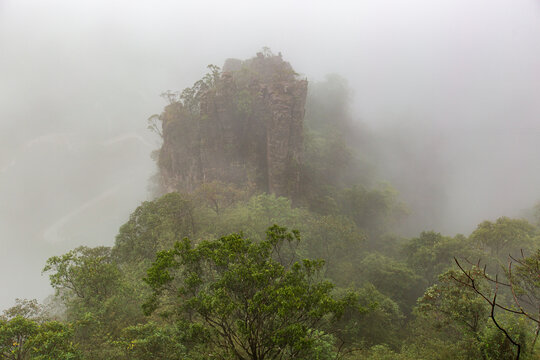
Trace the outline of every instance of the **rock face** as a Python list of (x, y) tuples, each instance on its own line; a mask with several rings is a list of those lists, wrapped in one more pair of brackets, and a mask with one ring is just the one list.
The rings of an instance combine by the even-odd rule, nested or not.
[(221, 72), (216, 68), (202, 80), (176, 97), (170, 97), (170, 103), (161, 115), (163, 142), (158, 161), (162, 183), (167, 190), (192, 191), (205, 182), (218, 181), (249, 187), (254, 190), (294, 198), (298, 191), (303, 143), (302, 137), (305, 100), (307, 93), (307, 81), (299, 79), (289, 63), (284, 61), (280, 56), (259, 53), (254, 58), (244, 61), (228, 58)]

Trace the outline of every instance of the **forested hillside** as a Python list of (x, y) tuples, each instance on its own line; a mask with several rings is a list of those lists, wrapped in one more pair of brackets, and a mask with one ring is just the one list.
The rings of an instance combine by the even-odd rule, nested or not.
[(157, 197), (136, 208), (120, 228), (113, 247), (80, 247), (48, 259), (43, 269), (57, 293), (44, 305), (32, 300), (20, 300), (0, 317), (0, 359), (126, 359), (135, 360), (226, 359), (249, 360), (284, 359), (326, 360), (335, 359), (427, 359), (540, 359), (540, 346), (537, 341), (540, 328), (540, 207), (531, 220), (503, 217), (484, 221), (469, 235), (446, 236), (428, 229), (409, 239), (400, 235), (409, 211), (394, 188), (378, 176), (365, 139), (369, 134), (351, 120), (349, 105), (350, 92), (346, 80), (333, 74), (321, 82), (309, 83), (287, 62), (267, 49), (246, 61), (229, 59), (222, 68), (210, 66), (210, 72), (192, 86), (178, 93), (165, 93), (168, 104), (160, 114), (149, 117), (149, 128), (162, 136), (163, 144), (154, 154), (159, 170), (151, 184)]

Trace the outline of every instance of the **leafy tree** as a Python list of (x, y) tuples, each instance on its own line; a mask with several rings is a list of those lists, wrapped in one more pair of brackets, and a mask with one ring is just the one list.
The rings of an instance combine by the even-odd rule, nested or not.
[[(413, 344), (407, 348), (420, 354), (453, 352), (456, 359), (529, 359), (534, 353), (533, 327), (525, 316), (515, 317), (521, 311), (506, 304), (509, 293), (500, 291), (499, 286), (504, 286), (499, 280), (490, 278), (484, 270), (475, 265), (466, 271), (458, 261), (458, 268), (453, 268), (440, 275), (438, 283), (427, 289), (423, 296), (418, 301), (418, 306), (415, 311), (417, 316), (413, 327)], [(438, 356), (432, 358), (446, 358)]]
[(533, 243), (536, 233), (536, 229), (528, 221), (520, 219), (513, 219), (506, 217), (500, 217), (495, 222), (485, 221), (479, 224), (473, 233), (471, 234), (470, 239), (485, 249), (489, 249), (492, 255), (499, 259), (502, 255), (505, 261), (507, 254), (523, 248), (529, 248)]
[[(486, 267), (482, 270), (477, 269), (479, 265), (466, 270), (456, 258), (455, 261), (461, 272), (459, 277), (452, 278), (459, 284), (468, 287), (470, 291), (474, 292), (483, 303), (491, 308), (490, 316), (492, 325), (501, 333), (490, 338), (502, 338), (504, 344), (497, 346), (500, 350), (502, 345), (509, 352), (508, 358), (513, 358), (515, 349), (515, 358), (534, 356), (536, 351), (537, 339), (540, 332), (540, 294), (539, 290), (540, 266), (540, 249), (532, 255), (525, 258), (523, 251), (521, 259), (509, 255), (508, 268), (505, 274), (506, 279), (501, 280), (498, 275), (491, 277), (486, 271)], [(493, 286), (486, 289), (478, 285), (486, 281)], [(492, 346), (486, 347), (487, 351), (496, 347)], [(501, 316), (496, 314), (502, 312)]]
[(362, 348), (368, 347), (379, 344), (386, 344), (396, 348), (399, 344), (399, 330), (403, 327), (405, 318), (398, 304), (387, 296), (378, 291), (372, 284), (368, 284), (357, 290), (358, 296), (358, 303), (364, 308), (369, 309), (369, 311), (363, 312), (350, 312), (345, 315), (343, 320), (339, 324), (340, 337), (346, 338), (348, 342), (360, 344)]
[(118, 326), (118, 319), (111, 318), (107, 318), (101, 313), (88, 311), (84, 312), (80, 311), (72, 322), (73, 326), (73, 334), (74, 341), (84, 354), (85, 359), (102, 360), (115, 359), (120, 353), (114, 344), (119, 334), (121, 326)]
[(304, 156), (302, 184), (303, 197), (308, 201), (309, 206), (318, 212), (325, 213), (329, 211), (317, 206), (320, 201), (317, 197), (328, 191), (327, 186), (342, 186), (347, 184), (348, 176), (346, 176), (355, 159), (350, 148), (348, 148), (343, 138), (338, 134), (332, 132), (328, 133), (320, 133), (311, 131), (306, 133), (304, 137)]
[(51, 321), (43, 323), (39, 326), (35, 335), (29, 338), (27, 344), (30, 349), (31, 359), (34, 360), (48, 360), (52, 359), (59, 360), (75, 360), (82, 359), (82, 353), (79, 349), (73, 342), (73, 330), (71, 325), (55, 321)]
[(420, 277), (404, 263), (377, 253), (370, 253), (360, 262), (358, 272), (358, 277), (364, 281), (373, 284), (377, 290), (389, 297), (400, 305), (401, 310), (406, 314), (410, 313), (417, 299), (421, 294), (423, 290)]
[(534, 253), (527, 257), (523, 256), (520, 258), (510, 258), (508, 269), (508, 284), (512, 293), (514, 304), (521, 312), (522, 315), (536, 323), (535, 342), (540, 332), (540, 249), (537, 249)]
[(121, 338), (114, 344), (121, 349), (122, 359), (135, 360), (151, 360), (155, 359), (166, 360), (185, 360), (187, 351), (183, 344), (184, 340), (183, 332), (178, 327), (173, 325), (159, 324), (152, 322), (128, 327), (123, 330)]
[(368, 236), (368, 241), (375, 242), (379, 236), (393, 228), (407, 214), (407, 210), (403, 203), (398, 200), (398, 195), (395, 189), (388, 185), (384, 185), (378, 188), (368, 190), (363, 186), (357, 185), (352, 187), (343, 189), (340, 193), (338, 198), (341, 213), (354, 221), (359, 227), (367, 232)]
[(233, 184), (228, 184), (215, 180), (213, 181), (201, 184), (195, 191), (195, 198), (200, 201), (206, 204), (218, 215), (225, 209), (231, 206), (237, 202), (246, 198), (247, 192), (238, 188)]
[[(460, 283), (456, 283), (455, 278), (459, 278), (462, 281), (466, 281), (466, 278), (454, 269), (452, 269), (439, 276), (439, 283), (428, 288), (418, 302), (417, 312), (437, 320), (439, 328), (446, 328), (446, 331), (453, 331), (459, 334), (469, 333), (478, 338), (481, 331), (487, 322), (489, 310), (485, 303), (478, 297), (476, 293), (466, 286)], [(486, 283), (477, 285), (486, 288)]]
[[(444, 359), (451, 355), (457, 359), (485, 359), (481, 351), (483, 332), (488, 322), (489, 309), (483, 301), (467, 286), (457, 283), (453, 278), (461, 276), (455, 269), (451, 269), (440, 275), (438, 283), (428, 288), (422, 297), (418, 299), (418, 305), (415, 310), (416, 318), (410, 326), (412, 331), (411, 342), (407, 349), (417, 354), (419, 358), (429, 358), (428, 354), (435, 359)], [(486, 284), (480, 284), (485, 288)]]
[(28, 339), (37, 333), (38, 325), (33, 321), (19, 315), (9, 320), (0, 320), (0, 355), (1, 359), (25, 360), (29, 358), (30, 348), (28, 345)]
[(118, 267), (112, 260), (110, 247), (99, 247), (93, 248), (83, 247), (79, 247), (61, 256), (55, 256), (48, 259), (43, 270), (44, 273), (50, 273), (49, 277), (52, 286), (68, 303), (73, 299), (87, 306), (93, 306), (98, 305), (108, 298), (118, 289), (121, 277)]
[[(518, 319), (507, 313), (500, 313), (497, 317), (497, 323), (508, 332), (509, 338), (492, 322), (488, 323), (482, 334), (481, 352), (486, 359), (508, 360), (521, 359), (536, 359), (539, 357), (534, 355), (534, 348), (528, 349), (531, 342), (531, 325), (523, 319)], [(520, 354), (517, 356), (516, 348), (510, 339), (521, 345)]]
[(27, 319), (36, 320), (44, 320), (44, 307), (35, 299), (27, 300), (29, 299), (21, 299), (17, 298), (15, 301), (15, 305), (3, 311), (3, 315), (0, 318), (7, 320), (20, 316)]
[(148, 124), (147, 128), (158, 135), (160, 138), (164, 138), (163, 137), (162, 129), (160, 129), (160, 119), (159, 114), (152, 114), (147, 120)]
[(13, 360), (47, 360), (51, 359), (66, 360), (72, 360), (81, 359), (81, 353), (73, 343), (73, 334), (70, 326), (55, 321), (39, 323), (34, 320), (26, 318), (20, 315), (18, 315), (8, 320), (4, 319), (0, 321), (0, 359)]
[[(408, 354), (404, 352), (399, 353), (390, 348), (388, 345), (382, 344), (384, 345), (376, 345), (359, 353), (347, 358), (347, 360), (420, 360), (420, 359), (424, 360), (424, 358), (418, 357), (418, 354)], [(436, 359), (433, 357), (428, 359), (431, 360)]]
[(139, 295), (131, 284), (127, 283), (118, 265), (114, 261), (109, 247), (86, 248), (80, 247), (61, 256), (56, 256), (48, 259), (44, 271), (49, 273), (51, 284), (66, 307), (67, 319), (73, 323), (73, 337), (87, 357), (94, 359), (112, 359), (114, 352), (111, 340), (119, 336), (122, 329), (142, 320)]
[[(313, 215), (304, 217), (303, 232), (305, 240), (304, 244), (308, 257), (313, 258), (321, 258), (325, 259), (324, 275), (330, 278), (339, 285), (348, 286), (356, 280), (354, 272), (354, 267), (361, 252), (361, 247), (365, 240), (365, 236), (352, 221), (345, 217), (332, 215), (322, 216)], [(348, 276), (351, 273), (354, 277)]]
[(185, 195), (177, 193), (169, 193), (156, 200), (145, 202), (130, 215), (129, 221), (120, 227), (113, 250), (113, 256), (121, 262), (137, 263), (144, 260), (153, 260), (157, 251), (171, 247), (177, 239), (187, 236), (191, 236), (195, 232), (194, 206), (191, 200)]
[(213, 226), (209, 227), (209, 233), (213, 233), (219, 236), (235, 232), (241, 229), (246, 236), (254, 240), (263, 240), (266, 235), (266, 230), (274, 224), (283, 224), (292, 228), (301, 228), (301, 225), (308, 215), (305, 210), (297, 208), (293, 208), (291, 200), (284, 197), (276, 197), (275, 195), (263, 194), (253, 196), (244, 202), (239, 202), (222, 212), (221, 216), (215, 219)]
[(288, 232), (283, 228), (274, 226), (268, 230), (266, 240), (255, 242), (235, 233), (212, 241), (207, 240), (195, 245), (188, 239), (176, 243), (173, 249), (158, 253), (157, 259), (149, 270), (146, 282), (153, 288), (154, 294), (144, 308), (149, 314), (160, 308), (168, 314), (198, 324), (210, 334), (211, 353), (217, 358), (254, 359), (258, 360), (288, 358), (309, 359), (320, 342), (324, 337), (321, 332), (331, 319), (338, 319), (348, 307), (355, 305), (355, 298), (352, 294), (338, 300), (331, 296), (333, 287), (331, 283), (318, 280), (317, 276), (324, 263), (320, 260), (295, 261), (290, 256), (282, 257), (282, 246), (299, 241), (298, 232)]
[(473, 252), (470, 244), (464, 236), (458, 234), (455, 238), (444, 236), (431, 230), (427, 232), (422, 232), (419, 237), (409, 240), (403, 247), (403, 252), (410, 267), (418, 274), (422, 274), (427, 284), (433, 284), (437, 279), (439, 275), (454, 265), (454, 256), (467, 256)]

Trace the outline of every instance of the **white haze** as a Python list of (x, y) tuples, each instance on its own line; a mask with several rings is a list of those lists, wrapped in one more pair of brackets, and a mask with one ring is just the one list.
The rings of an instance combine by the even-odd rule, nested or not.
[(380, 176), (398, 188), (412, 209), (410, 235), (427, 228), (448, 233), (469, 233), (478, 222), (503, 215), (518, 216), (540, 199), (540, 40), (540, 3), (535, 0), (503, 0), (239, 1), (140, 1), (0, 0), (0, 281), (0, 309), (11, 305), (15, 297), (43, 298), (52, 292), (45, 277), (39, 274), (47, 258), (81, 245), (112, 245), (119, 226), (139, 203), (148, 198), (147, 181), (155, 170), (149, 154), (159, 143), (146, 129), (146, 118), (160, 111), (165, 102), (158, 95), (165, 90), (180, 90), (204, 75), (207, 63), (221, 65), (227, 57), (248, 58), (265, 46), (282, 53), (295, 69), (311, 81), (323, 79), (326, 73), (337, 73), (346, 78), (354, 91), (353, 116), (372, 137)]

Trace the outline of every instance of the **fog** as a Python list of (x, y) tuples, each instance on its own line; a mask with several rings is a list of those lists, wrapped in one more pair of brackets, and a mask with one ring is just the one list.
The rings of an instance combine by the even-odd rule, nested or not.
[(11, 305), (16, 297), (42, 299), (52, 292), (45, 276), (39, 275), (47, 258), (81, 245), (112, 245), (118, 228), (140, 202), (149, 198), (148, 179), (156, 170), (149, 153), (160, 145), (158, 139), (146, 129), (146, 118), (160, 112), (165, 102), (159, 95), (165, 90), (179, 90), (190, 85), (205, 73), (207, 64), (221, 65), (227, 57), (250, 58), (265, 45), (280, 53), (309, 81), (322, 80), (326, 74), (336, 73), (347, 79), (353, 92), (352, 116), (366, 135), (379, 178), (394, 185), (412, 210), (406, 236), (431, 229), (449, 234), (468, 233), (482, 220), (505, 216), (520, 216), (540, 199), (540, 100), (540, 5), (538, 1), (459, 0), (272, 1), (214, 1), (210, 2), (138, 1), (0, 0), (0, 281), (0, 309)]

